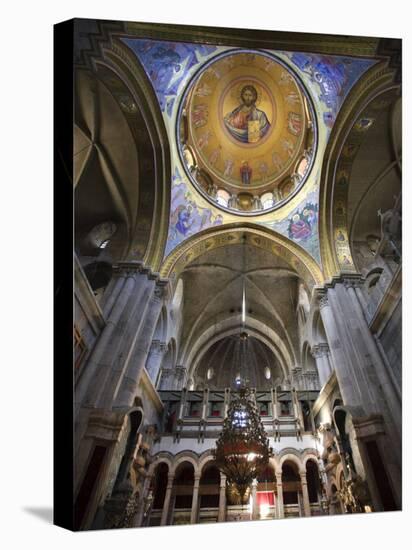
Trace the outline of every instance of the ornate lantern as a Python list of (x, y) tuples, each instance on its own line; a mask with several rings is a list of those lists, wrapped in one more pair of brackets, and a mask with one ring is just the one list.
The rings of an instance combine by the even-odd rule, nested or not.
[(221, 472), (226, 475), (229, 500), (234, 504), (245, 504), (248, 499), (252, 482), (268, 464), (272, 451), (258, 411), (252, 399), (250, 390), (242, 386), (237, 397), (231, 402), (226, 419), (224, 420), (223, 429), (213, 452), (216, 463)]

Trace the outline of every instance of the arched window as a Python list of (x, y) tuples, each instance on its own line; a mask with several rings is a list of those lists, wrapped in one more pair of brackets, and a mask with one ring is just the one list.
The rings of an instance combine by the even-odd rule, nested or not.
[(305, 174), (307, 170), (309, 164), (308, 160), (304, 157), (300, 162), (297, 167), (297, 169), (296, 171), (299, 176), (303, 177)]
[(104, 249), (108, 244), (110, 240), (116, 232), (117, 227), (115, 223), (110, 221), (108, 221), (97, 225), (89, 232), (88, 236), (88, 240), (91, 246), (95, 248)]
[(217, 203), (222, 206), (227, 207), (230, 196), (230, 194), (226, 191), (223, 189), (218, 189), (216, 197)]
[(262, 203), (263, 209), (267, 209), (272, 207), (273, 205), (274, 207), (275, 202), (274, 198), (273, 193), (269, 192), (268, 193), (264, 193), (261, 197), (261, 201)]

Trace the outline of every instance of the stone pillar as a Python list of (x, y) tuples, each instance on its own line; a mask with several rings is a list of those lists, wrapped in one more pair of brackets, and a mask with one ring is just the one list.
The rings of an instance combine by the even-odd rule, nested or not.
[(136, 341), (141, 331), (149, 301), (154, 288), (156, 276), (147, 269), (140, 267), (138, 272), (132, 263), (128, 262), (118, 266), (118, 270), (127, 274), (125, 286), (130, 284), (130, 292), (125, 297), (122, 291), (112, 311), (116, 311), (118, 301), (124, 298), (127, 302), (112, 334), (110, 340), (105, 348), (104, 355), (99, 365), (98, 377), (93, 379), (91, 386), (91, 396), (88, 400), (87, 405), (105, 408), (112, 407), (118, 388), (130, 361)]
[(167, 345), (159, 340), (153, 340), (150, 349), (149, 355), (145, 367), (153, 384), (155, 384), (161, 365), (164, 356), (167, 349)]
[(332, 371), (329, 359), (329, 345), (326, 343), (320, 343), (313, 346), (311, 350), (311, 353), (314, 358), (316, 362), (317, 369), (321, 388), (322, 388), (331, 375)]
[(76, 389), (75, 400), (77, 409), (83, 404), (87, 406), (93, 406), (99, 393), (102, 389), (109, 374), (113, 358), (113, 351), (118, 348), (112, 343), (122, 337), (118, 330), (118, 326), (122, 317), (126, 314), (127, 306), (135, 286), (137, 277), (141, 269), (142, 265), (139, 261), (134, 267), (130, 267), (126, 269), (116, 269), (114, 276), (117, 280), (114, 284), (114, 294), (110, 306), (110, 312), (106, 320), (106, 325), (101, 334), (88, 360)]
[(252, 512), (252, 520), (256, 520), (259, 519), (259, 510), (257, 504), (257, 483), (258, 485), (257, 479), (254, 479), (252, 483), (252, 494), (251, 492), (252, 498), (252, 505), (253, 503)]
[(172, 370), (174, 371), (175, 379), (174, 388), (172, 389), (180, 390), (186, 386), (187, 370), (184, 366), (178, 365)]
[(200, 476), (201, 475), (197, 474), (194, 477), (194, 483), (193, 492), (192, 503), (191, 516), (190, 523), (193, 524), (197, 522), (198, 508), (199, 492)]
[(226, 477), (223, 473), (220, 476), (220, 484), (219, 503), (218, 522), (224, 522), (226, 518)]
[(169, 512), (171, 496), (173, 488), (174, 474), (175, 473), (172, 473), (168, 475), (167, 486), (165, 496), (162, 513), (160, 526), (167, 525), (167, 524), (169, 517)]
[(302, 491), (303, 502), (304, 512), (305, 516), (311, 516), (311, 513), (309, 497), (307, 483), (306, 472), (300, 472), (301, 483)]
[(206, 387), (203, 392), (203, 398), (201, 415), (201, 419), (206, 422), (208, 410), (209, 394), (209, 389)]
[[(353, 352), (350, 356), (345, 348), (345, 342), (347, 338), (343, 327), (344, 321), (342, 318), (343, 313), (338, 306), (333, 303), (333, 310), (330, 302), (328, 289), (328, 295), (324, 294), (319, 301), (320, 312), (330, 349), (334, 365), (339, 386), (344, 403), (362, 407), (366, 400), (370, 401), (370, 391), (366, 386), (364, 394), (359, 386), (359, 382), (352, 366)], [(334, 315), (334, 310), (339, 311), (338, 315)], [(357, 383), (353, 382), (357, 379)], [(338, 325), (341, 330), (338, 330)]]
[(165, 285), (166, 281), (160, 281), (156, 283), (154, 294), (148, 306), (148, 310), (143, 322), (142, 330), (137, 334), (133, 343), (127, 370), (123, 378), (118, 396), (116, 400), (116, 406), (121, 407), (128, 407), (132, 405), (136, 393), (141, 372), (146, 362), (149, 349), (151, 344), (163, 303)]
[(141, 496), (139, 504), (139, 508), (137, 513), (133, 520), (132, 525), (134, 527), (140, 527), (143, 523), (146, 505), (146, 499), (149, 492), (152, 479), (153, 475), (147, 475), (144, 482)]
[(173, 370), (170, 368), (162, 368), (160, 379), (158, 385), (158, 389), (163, 390), (168, 390), (173, 389), (173, 381), (174, 377), (173, 374)]
[(280, 470), (276, 471), (276, 475), (277, 495), (277, 517), (280, 518), (284, 518), (283, 492), (282, 477), (282, 471)]
[(224, 399), (224, 405), (223, 418), (225, 418), (227, 417), (228, 409), (230, 405), (231, 392), (230, 388), (226, 388), (225, 390)]
[(177, 418), (177, 420), (181, 420), (184, 416), (186, 401), (187, 394), (187, 390), (184, 388), (181, 392), (181, 396), (179, 406)]

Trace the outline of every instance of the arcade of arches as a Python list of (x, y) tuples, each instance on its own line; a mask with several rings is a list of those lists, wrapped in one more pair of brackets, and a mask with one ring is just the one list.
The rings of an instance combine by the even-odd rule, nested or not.
[[(396, 40), (349, 38), (318, 42), (320, 37), (269, 32), (202, 29), (203, 35), (194, 28), (76, 20), (75, 136), (75, 502), (76, 529), (166, 525), (272, 519), (401, 509), (401, 134), (400, 46)], [(248, 506), (235, 503), (228, 493), (226, 479), (213, 462), (212, 452), (239, 378), (246, 378), (274, 453), (266, 468), (253, 483)], [(356, 60), (364, 67), (345, 94), (341, 90), (332, 119), (320, 114), (327, 107), (308, 84), (321, 86), (325, 95), (340, 74), (321, 72), (333, 56)], [(187, 88), (170, 85), (168, 69), (152, 54), (153, 72), (147, 71), (147, 42), (158, 36), (178, 79), (184, 43), (208, 44), (186, 66), (197, 62)], [(242, 323), (249, 336), (246, 355), (242, 360), (239, 333)], [(320, 58), (314, 73), (299, 60)], [(301, 71), (293, 71), (287, 59), (296, 59)], [(275, 63), (268, 51), (283, 52)], [(223, 79), (213, 87), (213, 70)], [(278, 142), (283, 144), (276, 155), (272, 149)], [(175, 206), (178, 198), (190, 206)], [(177, 168), (183, 180), (175, 181)]]

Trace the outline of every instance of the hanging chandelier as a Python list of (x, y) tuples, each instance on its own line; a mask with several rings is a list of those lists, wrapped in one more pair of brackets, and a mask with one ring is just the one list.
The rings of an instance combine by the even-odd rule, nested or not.
[[(240, 341), (239, 376), (235, 379), (238, 392), (231, 402), (224, 422), (222, 431), (217, 441), (213, 454), (217, 466), (226, 477), (228, 497), (232, 504), (246, 504), (249, 498), (252, 481), (267, 467), (272, 451), (250, 388), (248, 386), (247, 359), (248, 334), (245, 328), (246, 320), (246, 299), (245, 284), (243, 279), (242, 292), (242, 312), (240, 332)], [(245, 272), (244, 250), (243, 246), (243, 277)], [(247, 239), (244, 234), (243, 239), (244, 246)]]
[(217, 466), (227, 479), (228, 496), (233, 504), (246, 504), (249, 497), (252, 481), (267, 467), (272, 451), (258, 411), (249, 388), (243, 386), (239, 389), (239, 393), (232, 401), (229, 407), (227, 416), (223, 424), (223, 428), (213, 453)]

